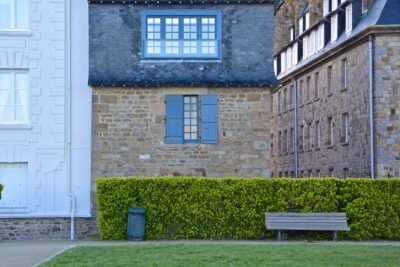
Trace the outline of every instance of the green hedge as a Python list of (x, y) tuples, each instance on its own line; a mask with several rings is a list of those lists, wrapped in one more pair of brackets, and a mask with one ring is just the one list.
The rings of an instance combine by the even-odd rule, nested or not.
[(0, 186), (0, 200), (1, 198), (2, 194), (1, 196), (2, 192), (2, 191), (4, 187), (1, 183)]
[(98, 216), (101, 239), (121, 240), (126, 238), (127, 207), (139, 205), (145, 207), (147, 212), (146, 223), (146, 239), (260, 239), (276, 237), (276, 232), (265, 230), (264, 212), (346, 212), (351, 232), (340, 232), (340, 238), (356, 240), (384, 239), (393, 240), (400, 240), (400, 179), (336, 179), (332, 178), (306, 179), (224, 178), (184, 178), (162, 177), (158, 178), (97, 178), (97, 197), (99, 212)]

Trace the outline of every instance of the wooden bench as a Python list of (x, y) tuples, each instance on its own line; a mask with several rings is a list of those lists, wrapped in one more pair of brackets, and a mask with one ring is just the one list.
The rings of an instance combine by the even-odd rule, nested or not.
[(337, 239), (337, 231), (348, 231), (351, 229), (348, 227), (346, 215), (345, 213), (306, 213), (284, 212), (274, 213), (266, 212), (265, 217), (266, 228), (269, 230), (278, 230), (278, 240), (281, 241), (281, 231), (286, 230), (309, 231), (334, 231), (333, 240), (336, 241)]

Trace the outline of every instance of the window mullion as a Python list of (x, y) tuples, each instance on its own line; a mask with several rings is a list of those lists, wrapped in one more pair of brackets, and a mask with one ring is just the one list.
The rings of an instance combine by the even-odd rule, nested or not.
[(185, 17), (181, 16), (179, 18), (179, 55), (182, 56), (184, 55), (184, 23), (184, 18)]
[(202, 54), (201, 46), (202, 44), (202, 26), (202, 18), (203, 17), (199, 16), (196, 18), (197, 24), (197, 41), (196, 39), (197, 47), (197, 55), (200, 57)]
[(11, 72), (12, 77), (11, 82), (11, 88), (10, 88), (12, 91), (12, 104), (11, 102), (12, 108), (12, 120), (15, 121), (16, 119), (16, 87), (15, 89), (16, 81), (16, 74), (15, 72)]

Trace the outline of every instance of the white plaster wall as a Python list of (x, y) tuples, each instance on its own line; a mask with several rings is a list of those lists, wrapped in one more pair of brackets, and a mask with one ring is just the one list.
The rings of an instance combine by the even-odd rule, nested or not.
[[(87, 1), (67, 0), (30, 0), (30, 31), (0, 31), (0, 69), (28, 69), (30, 85), (29, 92), (29, 124), (20, 127), (0, 125), (0, 162), (28, 162), (28, 207), (24, 209), (6, 210), (0, 208), (0, 217), (51, 217), (69, 216), (71, 207), (68, 195), (69, 187), (68, 176), (71, 165), (71, 189), (76, 198), (76, 216), (90, 216), (90, 162), (91, 92), (87, 85), (88, 45)], [(69, 139), (71, 143), (71, 162), (68, 155)], [(69, 5), (73, 17), (69, 17)], [(67, 1), (73, 2), (70, 6)], [(71, 110), (68, 108), (71, 101)]]

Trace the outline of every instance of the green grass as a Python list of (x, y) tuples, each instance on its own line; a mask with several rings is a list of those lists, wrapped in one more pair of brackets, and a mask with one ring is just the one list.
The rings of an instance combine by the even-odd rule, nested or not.
[(234, 244), (230, 245), (220, 244), (151, 244), (116, 246), (103, 246), (81, 247), (74, 248), (65, 252), (41, 266), (54, 266), (163, 266), (252, 266), (336, 266), (400, 266), (400, 246), (394, 246), (331, 244), (306, 244), (252, 244), (240, 245)]

